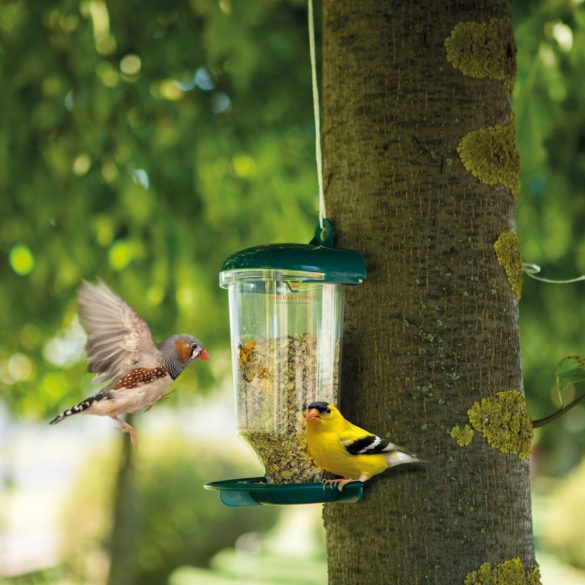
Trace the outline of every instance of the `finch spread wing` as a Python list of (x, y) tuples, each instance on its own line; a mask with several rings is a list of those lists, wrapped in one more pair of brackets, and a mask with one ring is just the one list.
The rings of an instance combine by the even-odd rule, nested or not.
[(162, 355), (155, 342), (148, 326), (136, 312), (101, 281), (94, 285), (84, 281), (78, 292), (78, 300), (79, 318), (88, 335), (86, 348), (91, 372), (96, 374), (92, 382), (98, 383), (118, 378), (134, 367), (156, 367), (162, 363)]

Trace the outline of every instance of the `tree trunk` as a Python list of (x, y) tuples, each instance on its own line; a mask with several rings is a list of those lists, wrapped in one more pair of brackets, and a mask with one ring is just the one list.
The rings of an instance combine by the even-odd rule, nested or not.
[[(135, 460), (136, 452), (128, 436), (125, 432), (121, 437), (121, 449), (114, 501), (112, 529), (109, 546), (110, 552), (110, 565), (107, 585), (131, 585), (135, 584), (137, 544), (139, 533), (139, 506), (137, 500)], [(127, 414), (126, 421), (132, 425), (132, 414)]]
[(363, 503), (325, 506), (330, 584), (480, 584), (496, 574), (512, 585), (539, 583), (532, 536), (528, 456), (532, 431), (523, 394), (519, 351), (517, 298), (520, 293), (521, 269), (515, 234), (515, 202), (519, 173), (511, 109), (511, 92), (515, 68), (515, 48), (510, 20), (510, 0), (360, 0), (324, 0), (323, 61), (324, 174), (328, 212), (335, 225), (338, 245), (363, 251), (369, 271), (367, 282), (347, 292), (341, 409), (350, 420), (419, 454), (427, 462), (420, 468), (396, 468), (372, 480)]

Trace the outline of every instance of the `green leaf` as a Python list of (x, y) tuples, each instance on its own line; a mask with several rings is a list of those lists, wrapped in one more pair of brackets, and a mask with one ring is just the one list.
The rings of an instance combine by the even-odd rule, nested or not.
[(580, 356), (567, 356), (558, 363), (556, 369), (557, 388), (561, 391), (571, 385), (583, 382), (585, 382), (585, 358)]

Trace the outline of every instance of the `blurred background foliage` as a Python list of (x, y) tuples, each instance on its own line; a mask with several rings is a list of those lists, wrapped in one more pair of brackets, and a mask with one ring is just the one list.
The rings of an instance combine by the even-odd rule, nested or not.
[[(585, 7), (583, 2), (574, 0), (513, 1), (513, 17), (518, 50), (517, 81), (514, 92), (514, 107), (522, 169), (522, 184), (517, 210), (518, 229), (525, 261), (538, 263), (548, 278), (565, 279), (585, 274), (585, 107), (585, 85), (583, 79), (585, 68)], [(525, 389), (533, 419), (549, 414), (562, 403), (569, 403), (585, 386), (567, 388), (560, 396), (555, 385), (555, 365), (566, 356), (585, 353), (584, 332), (585, 324), (585, 284), (547, 285), (525, 278), (523, 296), (520, 306), (521, 343)], [(585, 446), (585, 408), (580, 406), (559, 421), (537, 433), (536, 460), (539, 472), (548, 475), (562, 475), (579, 463)]]
[[(186, 410), (204, 393), (229, 380), (227, 301), (216, 281), (224, 257), (247, 246), (278, 241), (308, 241), (316, 219), (316, 183), (305, 0), (165, 0), (56, 0), (49, 3), (26, 0), (6, 0), (0, 3), (0, 260), (0, 402), (15, 422), (36, 420), (41, 422), (92, 391), (83, 356), (83, 334), (75, 317), (75, 294), (81, 278), (101, 277), (139, 311), (159, 338), (177, 331), (192, 332), (203, 340), (213, 357), (208, 366), (189, 368), (167, 406)], [(512, 10), (518, 49), (518, 75), (513, 100), (523, 172), (517, 222), (525, 261), (540, 263), (546, 277), (566, 278), (585, 273), (585, 10), (582, 0), (515, 0)], [(204, 481), (241, 472), (238, 462), (208, 443), (203, 449), (175, 438), (165, 443), (168, 452), (147, 445), (136, 463), (135, 487), (141, 525), (136, 564), (140, 583), (233, 583), (234, 574), (246, 583), (246, 566), (263, 566), (269, 583), (284, 582), (269, 566), (286, 573), (286, 562), (265, 560), (272, 554), (233, 547), (242, 534), (264, 530), (276, 521), (276, 511), (235, 512), (189, 495)], [(520, 310), (525, 389), (533, 419), (544, 416), (585, 389), (571, 386), (560, 395), (555, 388), (555, 366), (565, 355), (584, 354), (585, 285), (557, 286), (526, 280)], [(63, 526), (63, 565), (13, 583), (103, 583), (108, 569), (100, 559), (107, 554), (118, 451), (107, 450), (85, 467), (68, 497)], [(569, 497), (547, 495), (578, 464), (585, 446), (585, 406), (579, 406), (564, 418), (537, 433), (534, 459), (537, 508), (580, 506)], [(538, 542), (584, 568), (585, 522), (576, 523), (569, 544), (555, 533), (548, 512), (536, 519)], [(318, 547), (315, 559), (302, 562), (315, 569), (303, 577), (308, 584), (324, 571), (323, 550)], [(182, 565), (212, 566), (217, 576), (204, 578), (195, 567), (174, 570)], [(567, 491), (583, 485), (583, 470), (576, 470)], [(233, 569), (234, 554), (242, 563)]]
[[(146, 435), (140, 446), (141, 455), (137, 463), (136, 484), (133, 494), (134, 506), (138, 511), (134, 520), (138, 525), (135, 557), (134, 582), (144, 585), (159, 585), (165, 583), (176, 566), (191, 565), (205, 566), (216, 553), (233, 545), (241, 534), (266, 530), (274, 525), (278, 508), (270, 507), (236, 509), (224, 507), (217, 495), (207, 493), (198, 499), (193, 495), (210, 478), (223, 476), (240, 477), (248, 471), (225, 448), (207, 449), (202, 453), (199, 445), (180, 436), (172, 435), (163, 438), (149, 439)], [(118, 452), (110, 449), (86, 461), (74, 486), (63, 516), (65, 538), (62, 551), (66, 566), (79, 582), (88, 585), (104, 583), (108, 570), (107, 557), (112, 529), (112, 517), (103, 514), (113, 506), (115, 474), (104, 474), (102, 469), (116, 469)]]
[[(235, 2), (225, 0), (112, 2), (64, 0), (50, 3), (15, 1), (0, 4), (0, 157), (0, 251), (2, 255), (0, 301), (7, 308), (0, 317), (0, 397), (18, 415), (42, 418), (84, 395), (88, 389), (78, 343), (80, 332), (74, 321), (74, 296), (81, 278), (106, 280), (150, 323), (157, 337), (184, 330), (197, 334), (209, 348), (225, 348), (228, 334), (225, 297), (216, 284), (222, 259), (242, 247), (265, 242), (310, 239), (316, 203), (305, 1)], [(201, 367), (184, 386), (211, 387), (212, 371)]]

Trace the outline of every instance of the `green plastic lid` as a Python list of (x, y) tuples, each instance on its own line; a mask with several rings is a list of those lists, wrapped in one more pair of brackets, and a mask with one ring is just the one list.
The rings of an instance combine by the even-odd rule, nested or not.
[(323, 231), (318, 224), (314, 237), (309, 244), (295, 244), (291, 243), (266, 245), (249, 248), (236, 253), (226, 259), (222, 267), (222, 273), (233, 271), (254, 270), (285, 270), (308, 274), (303, 276), (302, 280), (356, 285), (361, 283), (366, 277), (366, 270), (364, 258), (359, 252), (353, 250), (333, 248), (333, 241), (334, 233), (330, 222), (325, 218)]

